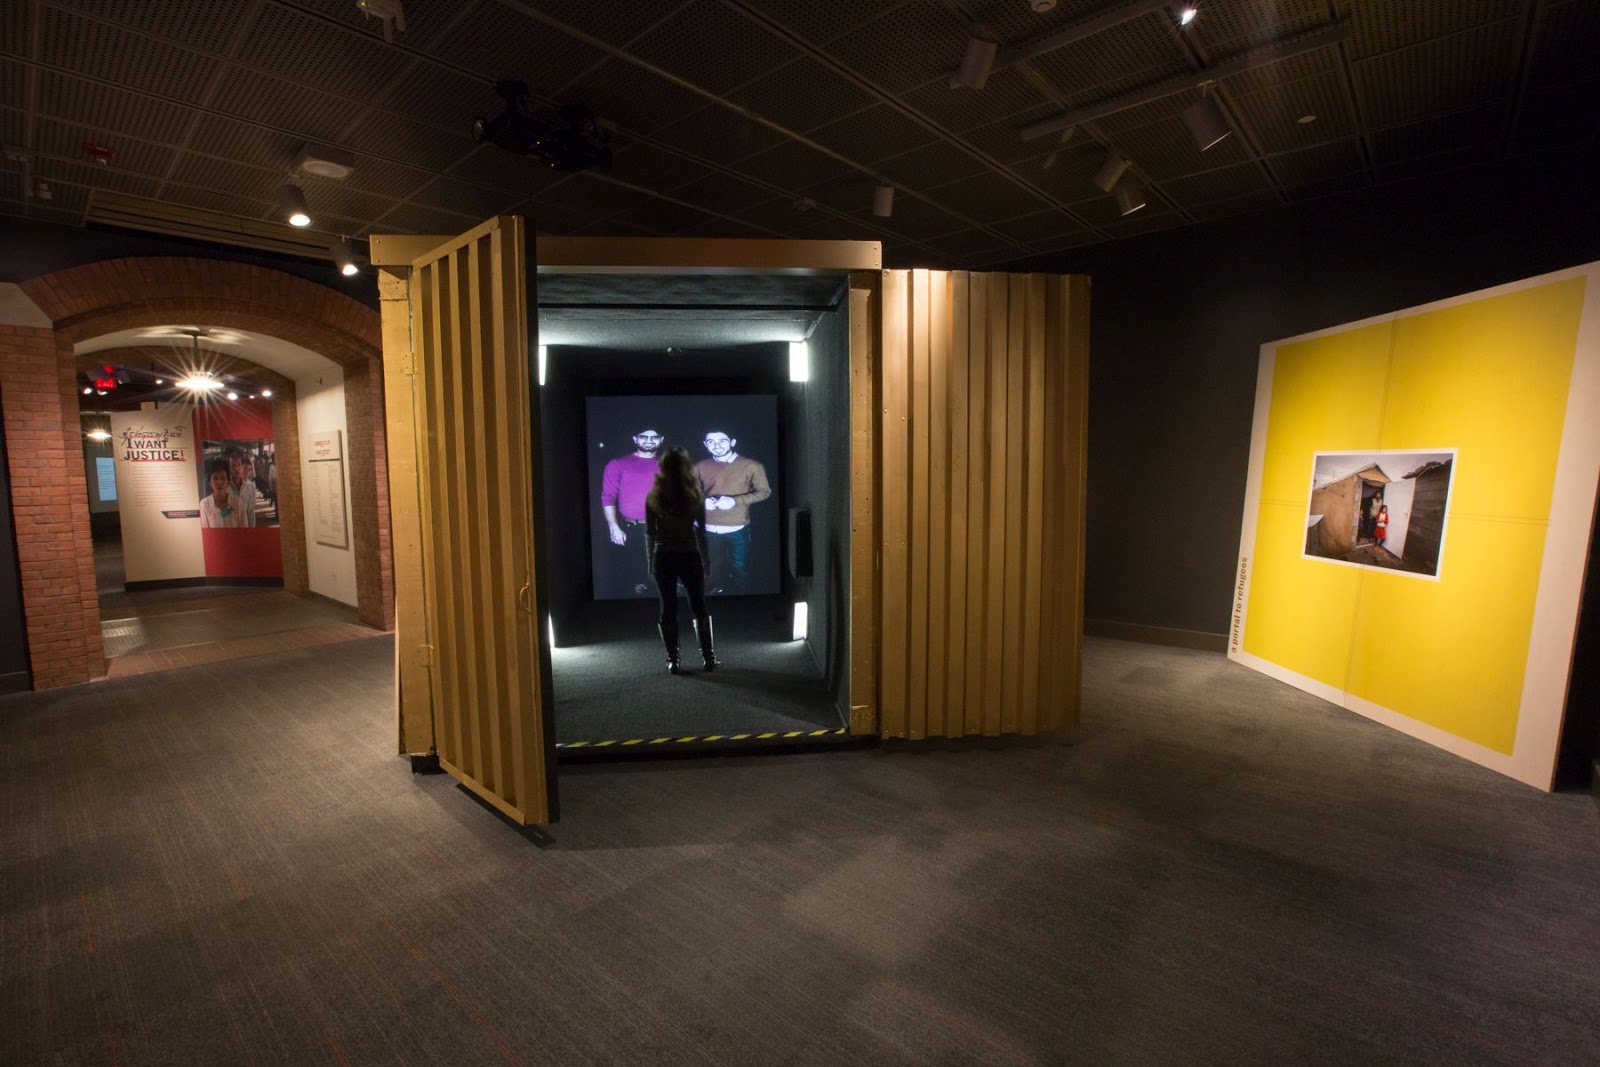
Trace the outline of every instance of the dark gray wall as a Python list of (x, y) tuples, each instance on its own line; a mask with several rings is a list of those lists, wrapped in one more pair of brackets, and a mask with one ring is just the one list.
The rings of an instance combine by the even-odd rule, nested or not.
[(5, 445), (3, 412), (0, 412), (0, 694), (23, 691), (31, 688), (20, 586), (20, 574), (15, 545), (9, 481), (9, 468)]
[(1092, 278), (1086, 618), (1218, 634), (1226, 633), (1243, 504), (1259, 348), (1265, 342), (1600, 259), (1600, 197), (1596, 193), (1596, 151), (1592, 147), (1419, 180), (1011, 265), (1006, 268), (1089, 274)]
[(788, 467), (793, 474), (792, 505), (811, 511), (813, 577), (796, 582), (796, 595), (808, 603), (808, 644), (838, 708), (848, 715), (850, 505), (849, 339), (848, 302), (823, 315), (809, 340), (811, 370), (808, 382), (789, 386), (798, 406)]

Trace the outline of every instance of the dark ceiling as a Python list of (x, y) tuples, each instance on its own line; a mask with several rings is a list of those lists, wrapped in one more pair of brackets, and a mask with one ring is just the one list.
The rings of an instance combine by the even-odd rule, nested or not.
[[(0, 178), (0, 211), (77, 225), (103, 218), (114, 200), (125, 219), (146, 201), (258, 220), (275, 219), (274, 198), (303, 142), (335, 145), (357, 156), (348, 180), (303, 179), (317, 231), (456, 233), (491, 213), (527, 213), (541, 233), (881, 239), (889, 265), (983, 266), (1514, 156), (1594, 138), (1600, 86), (1592, 58), (1600, 47), (1600, 3), (1587, 0), (1203, 0), (1191, 26), (1177, 27), (1178, 5), (1066, 0), (1039, 14), (1024, 0), (409, 0), (392, 42), (354, 0), (6, 0), (0, 20), (0, 119), (6, 151)], [(586, 104), (610, 127), (616, 162), (609, 173), (562, 174), (470, 138), (472, 119), (502, 110), (492, 85), (509, 76), (527, 81), (537, 104)], [(1179, 118), (1209, 71), (1232, 136), (1202, 153)], [(1110, 148), (1129, 158), (1149, 205), (1127, 218), (1090, 179)], [(982, 91), (949, 86), (971, 33), (1000, 42), (1002, 63)], [(898, 189), (891, 218), (869, 211), (876, 184)], [(1053, 34), (1099, 27), (1070, 45), (1049, 48)], [(92, 163), (85, 144), (116, 149), (110, 164)], [(1026, 140), (1020, 131), (1041, 122), (1067, 128)]]

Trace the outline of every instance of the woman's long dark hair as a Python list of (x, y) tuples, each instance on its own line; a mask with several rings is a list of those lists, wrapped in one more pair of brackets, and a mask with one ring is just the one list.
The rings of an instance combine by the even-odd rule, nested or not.
[(646, 502), (647, 508), (660, 514), (676, 515), (695, 514), (703, 507), (703, 495), (688, 452), (683, 447), (674, 447), (667, 450), (659, 462), (659, 468)]

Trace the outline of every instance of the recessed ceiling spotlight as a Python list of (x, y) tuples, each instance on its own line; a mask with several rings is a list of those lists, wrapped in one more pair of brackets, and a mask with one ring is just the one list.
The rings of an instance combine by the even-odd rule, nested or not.
[(262, 389), (260, 392), (260, 396), (264, 398), (270, 398), (273, 394), (271, 389)]
[(283, 218), (291, 225), (297, 227), (307, 227), (312, 221), (308, 213), (304, 195), (300, 188), (292, 184), (286, 184), (278, 192), (278, 204)]
[(159, 377), (154, 379), (154, 385), (161, 386), (165, 384), (165, 380)]
[(239, 399), (239, 394), (235, 391), (230, 390), (226, 394), (226, 398), (231, 401), (235, 401)]
[(1302, 125), (1307, 125), (1317, 122), (1318, 116), (1314, 114), (1306, 114), (1298, 117), (1297, 122)]
[(360, 273), (360, 268), (356, 260), (350, 239), (346, 237), (334, 244), (331, 250), (333, 260), (343, 276), (350, 277)]
[(1186, 5), (1181, 11), (1179, 17), (1179, 26), (1188, 26), (1194, 21), (1198, 13), (1198, 8), (1194, 5)]

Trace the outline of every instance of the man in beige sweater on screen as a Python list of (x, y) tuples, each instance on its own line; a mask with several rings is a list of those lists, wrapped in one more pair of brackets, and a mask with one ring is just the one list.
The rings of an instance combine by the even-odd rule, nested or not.
[(701, 461), (695, 467), (705, 499), (710, 571), (707, 582), (710, 593), (742, 594), (747, 590), (750, 536), (749, 506), (770, 498), (771, 490), (764, 467), (760, 462), (736, 453), (737, 440), (724, 431), (715, 429), (706, 433), (703, 443), (711, 457)]

